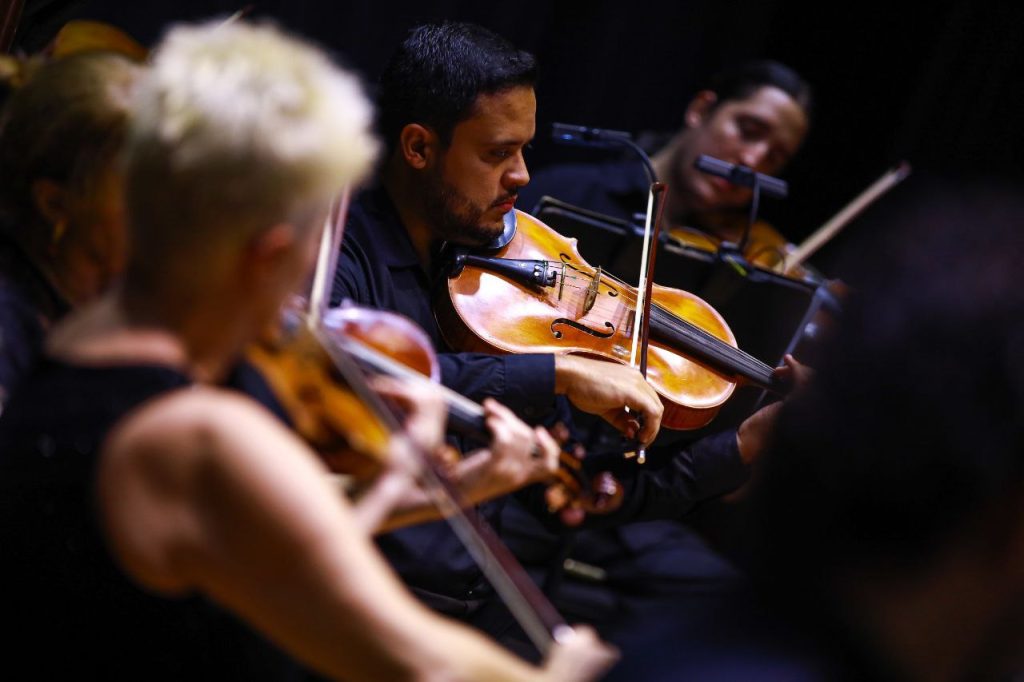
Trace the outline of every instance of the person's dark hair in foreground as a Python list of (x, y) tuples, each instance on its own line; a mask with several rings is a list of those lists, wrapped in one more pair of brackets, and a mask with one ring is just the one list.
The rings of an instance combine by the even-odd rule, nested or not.
[(1024, 211), (1020, 190), (932, 184), (908, 198), (886, 223), (873, 225), (875, 238), (853, 259), (848, 280), (856, 285), (809, 387), (784, 405), (772, 445), (764, 455), (748, 501), (749, 569), (755, 581), (755, 594), (739, 591), (659, 617), (662, 637), (635, 643), (659, 652), (658, 660), (630, 657), (632, 643), (625, 643), (623, 661), (609, 679), (614, 680), (1007, 680), (1024, 670), (1024, 294), (1019, 275), (1024, 249), (1019, 233)]
[(785, 407), (752, 511), (763, 546), (758, 571), (775, 594), (811, 613), (830, 601), (836, 612), (829, 615), (862, 642), (880, 666), (916, 679), (989, 679), (1024, 665), (1024, 290), (1019, 283), (1024, 244), (1020, 237), (1024, 201), (1007, 191), (940, 186), (916, 197), (912, 208), (899, 212), (892, 231), (861, 256), (859, 292), (846, 307), (841, 329), (808, 392)]

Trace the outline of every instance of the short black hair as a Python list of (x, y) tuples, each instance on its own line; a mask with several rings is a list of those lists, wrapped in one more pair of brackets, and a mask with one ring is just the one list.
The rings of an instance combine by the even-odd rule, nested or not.
[(885, 568), (912, 571), (931, 562), (939, 553), (972, 538), (979, 551), (998, 546), (999, 538), (1019, 520), (1020, 510), (996, 512), (1020, 501), (1024, 485), (1024, 291), (1018, 274), (1024, 253), (1019, 227), (1024, 219), (1024, 203), (1017, 187), (964, 188), (960, 183), (926, 184), (878, 224), (879, 236), (848, 260), (847, 272), (859, 289), (846, 303), (840, 325), (807, 394), (795, 397), (783, 408), (772, 448), (765, 455), (751, 517), (764, 571), (775, 589), (798, 595), (848, 572)]
[(771, 60), (753, 60), (730, 66), (714, 74), (704, 88), (715, 93), (718, 99), (715, 106), (727, 101), (745, 99), (762, 87), (775, 87), (787, 93), (803, 110), (810, 120), (813, 111), (814, 101), (812, 87), (795, 70), (779, 62)]
[(505, 39), (482, 27), (468, 23), (447, 23), (421, 25), (413, 30), (390, 59), (380, 79), (378, 97), (378, 120), (379, 130), (389, 150), (393, 149), (401, 129), (412, 122), (428, 126), (437, 133), (445, 145), (449, 144), (455, 126), (472, 115), (474, 104), (480, 95), (497, 93), (518, 86), (534, 87), (538, 73), (536, 61), (532, 55), (516, 48)]

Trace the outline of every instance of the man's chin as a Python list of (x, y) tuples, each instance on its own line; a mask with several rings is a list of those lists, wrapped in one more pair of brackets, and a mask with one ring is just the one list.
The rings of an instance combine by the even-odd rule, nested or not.
[(501, 235), (504, 230), (504, 213), (499, 209), (492, 209), (484, 214), (478, 222), (476, 233), (480, 236), (485, 237), (487, 242)]
[(726, 188), (720, 188), (707, 184), (697, 196), (694, 203), (697, 211), (703, 212), (726, 211), (737, 209), (747, 205), (750, 200), (750, 192), (732, 187)]
[(474, 225), (471, 229), (467, 227), (460, 230), (459, 234), (448, 240), (465, 246), (474, 247), (485, 246), (501, 235), (504, 231), (504, 222), (498, 222), (497, 224), (491, 223)]

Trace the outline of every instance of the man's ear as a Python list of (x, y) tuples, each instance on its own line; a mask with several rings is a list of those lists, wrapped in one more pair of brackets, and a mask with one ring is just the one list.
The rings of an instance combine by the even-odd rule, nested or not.
[(718, 101), (718, 97), (713, 91), (707, 90), (702, 90), (694, 96), (687, 108), (684, 118), (687, 128), (696, 128), (703, 124), (707, 119), (710, 112)]
[(434, 162), (439, 149), (440, 141), (436, 133), (431, 129), (423, 125), (412, 123), (405, 126), (400, 132), (398, 149), (402, 157), (411, 168), (421, 170), (429, 166)]

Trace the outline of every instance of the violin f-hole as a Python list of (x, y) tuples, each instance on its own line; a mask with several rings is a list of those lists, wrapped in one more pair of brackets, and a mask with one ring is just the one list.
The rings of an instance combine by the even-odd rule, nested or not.
[(616, 329), (614, 325), (606, 321), (603, 327), (608, 330), (607, 332), (596, 330), (569, 319), (565, 318), (558, 318), (554, 320), (550, 326), (551, 331), (556, 339), (562, 339), (563, 333), (559, 330), (555, 328), (561, 325), (568, 325), (582, 332), (598, 338), (609, 338), (615, 333)]

